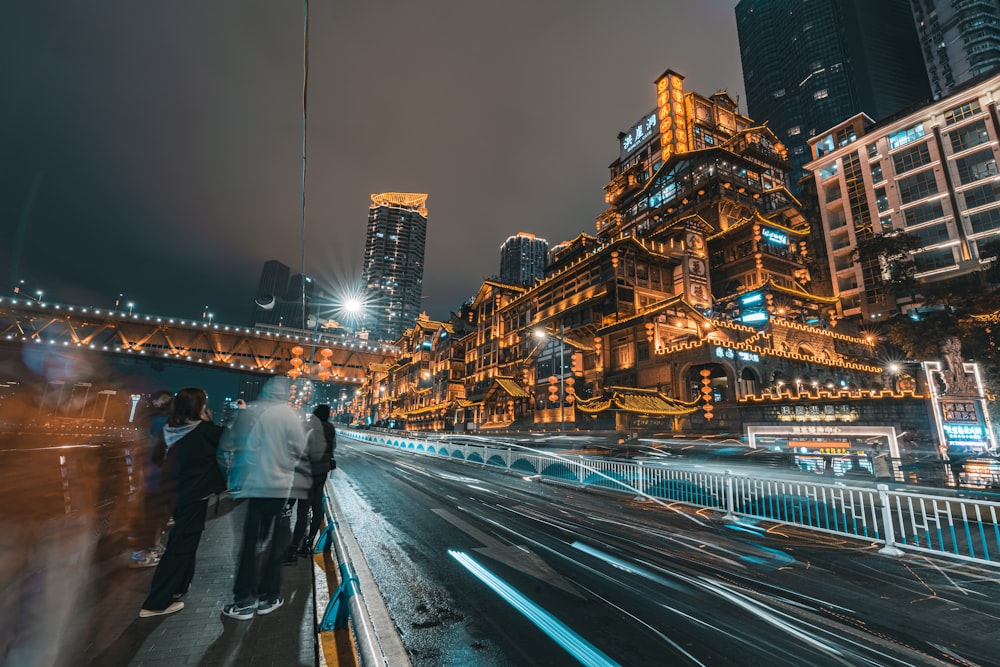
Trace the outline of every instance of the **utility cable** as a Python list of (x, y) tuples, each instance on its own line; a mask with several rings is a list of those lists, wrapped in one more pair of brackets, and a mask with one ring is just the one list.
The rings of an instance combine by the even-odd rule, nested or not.
[(303, 77), (302, 96), (301, 151), (302, 155), (301, 168), (301, 228), (300, 235), (301, 285), (302, 329), (306, 329), (306, 305), (305, 238), (306, 208), (307, 142), (307, 110), (309, 62), (308, 58), (309, 46), (309, 0), (304, 0), (303, 5)]

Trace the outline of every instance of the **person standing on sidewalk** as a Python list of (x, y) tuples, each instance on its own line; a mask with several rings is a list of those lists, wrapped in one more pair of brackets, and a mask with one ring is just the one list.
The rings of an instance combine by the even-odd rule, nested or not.
[[(289, 551), (289, 559), (295, 558), (296, 550), (298, 554), (306, 558), (310, 555), (313, 543), (323, 518), (322, 503), (325, 485), (329, 472), (336, 465), (334, 457), (336, 442), (335, 428), (329, 421), (331, 410), (329, 405), (321, 404), (316, 406), (306, 423), (309, 459), (311, 466), (312, 480), (308, 502), (298, 501), (296, 522), (292, 545)], [(309, 517), (311, 509), (311, 521)]]
[[(265, 615), (274, 611), (285, 602), (280, 593), (282, 563), (291, 540), (288, 519), (282, 517), (282, 510), (290, 497), (306, 498), (308, 492), (308, 483), (299, 489), (295, 483), (297, 465), (301, 465), (306, 449), (306, 435), (301, 418), (288, 404), (291, 393), (291, 380), (286, 377), (273, 377), (265, 383), (259, 400), (249, 404), (245, 410), (241, 410), (223, 434), (219, 451), (219, 463), (226, 476), (231, 497), (247, 500), (242, 539), (233, 590), (234, 601), (223, 608), (223, 615), (240, 620), (249, 620), (256, 614)], [(259, 540), (265, 542), (265, 562), (259, 574), (257, 566), (257, 548)]]
[(205, 525), (209, 497), (225, 490), (225, 481), (217, 464), (217, 451), (223, 428), (212, 422), (207, 406), (207, 393), (200, 388), (186, 388), (178, 391), (172, 403), (171, 412), (163, 433), (168, 448), (161, 483), (162, 490), (174, 498), (173, 513), (175, 523), (170, 533), (164, 553), (159, 562), (152, 581), (149, 594), (139, 614), (142, 618), (173, 613), (181, 610), (185, 605), (179, 598), (188, 591), (195, 571), (196, 553)]
[(144, 540), (148, 539), (149, 547), (133, 553), (129, 568), (156, 567), (164, 551), (163, 541), (171, 514), (171, 499), (161, 490), (161, 472), (167, 449), (163, 434), (163, 430), (170, 416), (170, 406), (173, 396), (169, 391), (159, 390), (152, 394), (148, 411), (144, 419), (148, 435), (147, 446), (141, 455), (143, 466), (143, 489), (141, 515), (136, 522), (136, 533), (142, 545), (147, 544)]

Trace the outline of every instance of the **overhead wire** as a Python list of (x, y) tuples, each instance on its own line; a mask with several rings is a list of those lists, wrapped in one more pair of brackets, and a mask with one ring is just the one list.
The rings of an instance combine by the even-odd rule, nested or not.
[(309, 49), (309, 0), (303, 0), (303, 74), (302, 97), (301, 148), (301, 215), (300, 248), (301, 272), (300, 270), (302, 329), (306, 329), (306, 284), (305, 259), (306, 191), (307, 161), (307, 116), (309, 61), (308, 57)]

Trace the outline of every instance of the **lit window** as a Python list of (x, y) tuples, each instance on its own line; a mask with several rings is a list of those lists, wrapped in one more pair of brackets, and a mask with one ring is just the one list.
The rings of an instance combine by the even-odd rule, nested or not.
[(828, 93), (827, 89), (823, 89), (817, 91), (813, 94), (814, 100), (824, 99), (828, 97)]

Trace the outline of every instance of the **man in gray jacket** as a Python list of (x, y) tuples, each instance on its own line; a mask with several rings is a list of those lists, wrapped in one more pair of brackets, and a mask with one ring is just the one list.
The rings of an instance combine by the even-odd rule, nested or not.
[[(234, 584), (234, 603), (224, 606), (223, 615), (240, 620), (250, 620), (255, 614), (266, 615), (279, 608), (284, 601), (280, 593), (282, 561), (291, 540), (287, 519), (282, 519), (282, 511), (288, 498), (307, 498), (309, 486), (302, 483), (303, 465), (308, 476), (308, 461), (302, 459), (306, 449), (306, 437), (302, 419), (288, 404), (291, 391), (291, 380), (286, 377), (273, 377), (265, 383), (259, 399), (237, 413), (236, 418), (228, 425), (220, 443), (219, 452), (220, 463), (228, 481), (229, 495), (236, 499), (247, 499), (243, 536)], [(258, 541), (270, 535), (263, 568), (258, 576), (256, 559)]]

